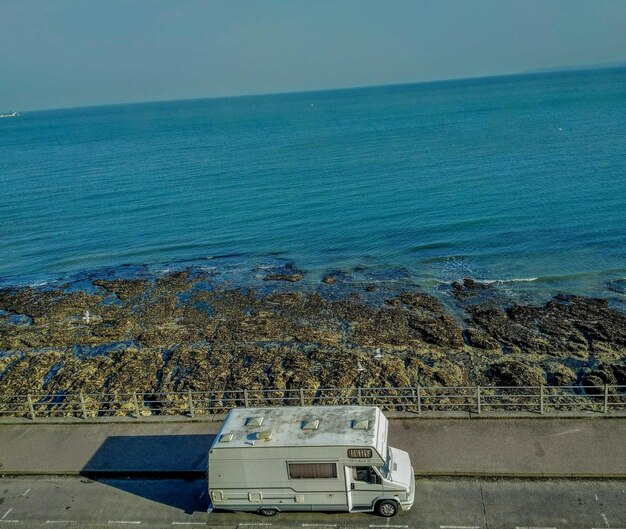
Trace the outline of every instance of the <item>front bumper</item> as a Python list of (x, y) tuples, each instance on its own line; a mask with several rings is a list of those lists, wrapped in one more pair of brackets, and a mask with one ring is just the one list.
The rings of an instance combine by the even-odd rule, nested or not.
[(414, 470), (411, 466), (411, 480), (409, 492), (407, 499), (408, 500), (404, 502), (400, 502), (401, 507), (403, 511), (410, 510), (414, 503), (415, 495), (415, 477)]

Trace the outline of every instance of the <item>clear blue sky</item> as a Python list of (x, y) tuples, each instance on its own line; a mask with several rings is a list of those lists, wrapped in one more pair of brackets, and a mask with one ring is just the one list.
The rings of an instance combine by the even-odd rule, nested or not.
[(187, 0), (0, 0), (0, 111), (64, 107), (153, 100), (180, 99), (400, 83), (512, 73), (530, 70), (626, 60), (626, 0)]

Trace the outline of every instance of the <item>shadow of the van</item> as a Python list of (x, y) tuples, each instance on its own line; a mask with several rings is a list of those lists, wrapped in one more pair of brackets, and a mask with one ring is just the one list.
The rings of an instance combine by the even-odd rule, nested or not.
[(139, 435), (137, 436), (110, 436), (102, 444), (81, 471), (82, 476), (106, 485), (167, 505), (181, 509), (188, 513), (207, 510), (208, 502), (206, 488), (207, 458), (209, 449), (215, 437), (214, 435)]

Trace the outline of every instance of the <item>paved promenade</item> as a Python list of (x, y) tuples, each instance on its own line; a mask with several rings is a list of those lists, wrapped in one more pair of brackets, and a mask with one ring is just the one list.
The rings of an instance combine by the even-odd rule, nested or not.
[[(581, 477), (626, 478), (626, 418), (597, 418), (591, 419), (400, 419), (390, 421), (389, 443), (410, 453), (417, 475), (435, 476)], [(0, 424), (0, 474), (9, 475), (27, 474), (160, 475), (198, 475), (206, 471), (207, 450), (219, 428), (220, 423), (198, 422), (165, 422), (157, 423), (43, 424)]]

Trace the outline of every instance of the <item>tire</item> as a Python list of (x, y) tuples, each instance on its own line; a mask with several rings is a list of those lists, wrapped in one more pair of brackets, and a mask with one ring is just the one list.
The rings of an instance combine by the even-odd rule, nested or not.
[(396, 502), (392, 500), (382, 500), (377, 503), (376, 508), (376, 513), (380, 516), (390, 518), (396, 515), (398, 511), (398, 506)]
[(273, 516), (277, 514), (278, 513), (278, 509), (267, 507), (269, 508), (259, 508), (257, 512), (261, 515), (266, 516)]

